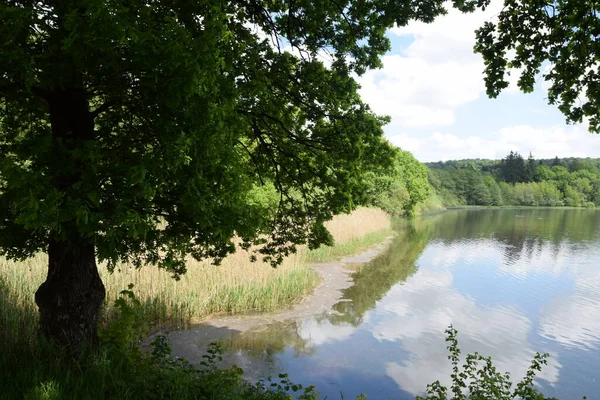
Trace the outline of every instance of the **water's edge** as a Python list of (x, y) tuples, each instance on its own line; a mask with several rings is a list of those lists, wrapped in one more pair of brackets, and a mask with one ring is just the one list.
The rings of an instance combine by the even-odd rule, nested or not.
[(173, 356), (182, 357), (195, 364), (203, 361), (201, 357), (210, 343), (217, 342), (232, 335), (251, 330), (255, 330), (270, 324), (300, 320), (326, 313), (334, 313), (333, 306), (341, 300), (342, 291), (353, 285), (351, 277), (353, 267), (370, 261), (387, 249), (394, 236), (390, 236), (383, 241), (356, 255), (343, 257), (338, 261), (323, 263), (315, 263), (308, 265), (319, 275), (319, 282), (311, 294), (298, 303), (289, 308), (270, 313), (230, 315), (211, 317), (194, 324), (187, 330), (171, 332), (159, 331), (151, 335), (143, 341), (142, 346), (146, 346), (159, 335), (166, 335), (171, 343)]

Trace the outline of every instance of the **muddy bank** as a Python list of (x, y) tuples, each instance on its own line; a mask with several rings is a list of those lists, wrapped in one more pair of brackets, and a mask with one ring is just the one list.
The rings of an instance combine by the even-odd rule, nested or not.
[[(244, 332), (257, 331), (282, 324), (286, 324), (324, 314), (336, 313), (331, 308), (342, 299), (342, 291), (352, 285), (351, 274), (359, 265), (370, 261), (383, 251), (391, 242), (392, 236), (383, 242), (358, 255), (344, 257), (339, 261), (324, 263), (312, 264), (311, 268), (319, 274), (320, 281), (313, 293), (301, 302), (290, 308), (276, 312), (251, 315), (220, 316), (204, 320), (194, 325), (191, 329), (184, 331), (170, 332), (168, 336), (172, 346), (174, 356), (187, 358), (190, 362), (196, 363), (202, 360), (201, 356), (205, 354), (207, 346), (212, 342), (224, 342)], [(145, 343), (149, 343), (160, 332), (146, 339)]]

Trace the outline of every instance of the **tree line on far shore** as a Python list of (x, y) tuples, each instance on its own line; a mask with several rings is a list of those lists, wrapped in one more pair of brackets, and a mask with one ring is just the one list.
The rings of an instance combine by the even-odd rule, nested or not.
[(537, 159), (530, 153), (527, 159), (517, 152), (512, 151), (501, 160), (474, 159), (428, 163), (428, 178), (433, 191), (443, 206), (470, 205), (497, 206), (554, 206), (593, 207), (600, 206), (600, 159), (584, 158), (569, 158)]

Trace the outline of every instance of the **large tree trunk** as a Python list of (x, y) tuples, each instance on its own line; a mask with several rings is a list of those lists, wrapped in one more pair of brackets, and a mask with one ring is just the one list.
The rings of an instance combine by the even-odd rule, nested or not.
[[(62, 215), (72, 220), (65, 220), (60, 229), (61, 233), (54, 232), (48, 244), (48, 273), (46, 281), (42, 284), (36, 293), (35, 300), (39, 308), (41, 331), (49, 338), (74, 350), (86, 345), (94, 345), (97, 341), (97, 333), (99, 313), (105, 297), (105, 289), (98, 273), (95, 255), (94, 232), (80, 232), (81, 227), (77, 224), (75, 215)], [(65, 202), (76, 204), (85, 203), (86, 193), (76, 186), (90, 180), (90, 167), (85, 157), (85, 149), (94, 138), (94, 119), (89, 110), (86, 92), (81, 89), (60, 88), (53, 91), (47, 96), (53, 140), (53, 147), (49, 162), (49, 173), (55, 187), (65, 195)]]
[(35, 300), (40, 312), (40, 324), (42, 332), (49, 338), (62, 345), (75, 350), (87, 346), (94, 346), (97, 342), (98, 319), (105, 295), (105, 288), (99, 275), (96, 262), (94, 245), (87, 243), (79, 245), (68, 244), (56, 241), (51, 241), (48, 250), (48, 275), (46, 280), (36, 292)]

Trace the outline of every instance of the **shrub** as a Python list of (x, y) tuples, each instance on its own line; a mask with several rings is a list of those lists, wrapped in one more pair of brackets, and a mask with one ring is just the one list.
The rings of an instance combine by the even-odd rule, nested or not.
[(485, 357), (476, 352), (472, 354), (468, 354), (463, 365), (459, 365), (461, 351), (458, 346), (457, 331), (451, 326), (446, 330), (449, 354), (448, 358), (452, 363), (451, 385), (450, 390), (452, 394), (448, 396), (448, 388), (436, 381), (428, 385), (425, 397), (417, 396), (417, 400), (504, 400), (519, 399), (536, 400), (551, 399), (546, 397), (534, 387), (534, 379), (537, 372), (541, 371), (542, 366), (547, 364), (548, 354), (536, 353), (524, 378), (513, 387), (509, 373), (500, 373), (493, 364), (491, 357)]

